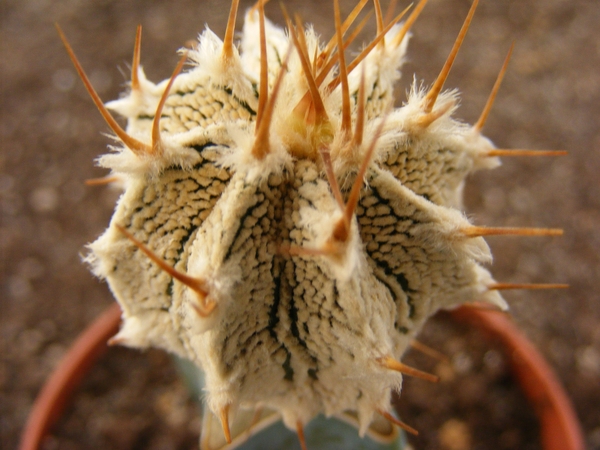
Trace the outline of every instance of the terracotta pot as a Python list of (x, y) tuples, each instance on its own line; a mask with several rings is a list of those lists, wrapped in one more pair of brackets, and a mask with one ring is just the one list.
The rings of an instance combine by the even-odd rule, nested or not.
[[(469, 307), (460, 307), (450, 313), (454, 320), (468, 323), (480, 329), (488, 336), (500, 342), (511, 364), (514, 373), (524, 393), (536, 411), (540, 422), (541, 430), (541, 440), (544, 450), (584, 450), (584, 443), (581, 428), (571, 403), (552, 370), (535, 348), (504, 313)], [(106, 341), (118, 331), (121, 312), (119, 306), (115, 303), (93, 322), (77, 339), (42, 389), (32, 408), (21, 439), (20, 450), (37, 450), (44, 438), (60, 416), (73, 392), (94, 363), (107, 349)]]
[(579, 422), (570, 401), (552, 369), (533, 345), (517, 328), (505, 313), (497, 311), (464, 306), (450, 312), (452, 316), (457, 321), (466, 322), (479, 328), (488, 336), (500, 342), (523, 392), (535, 410), (540, 422), (542, 447), (546, 450), (584, 450), (583, 436)]
[(94, 363), (107, 349), (107, 340), (119, 331), (121, 310), (118, 304), (114, 303), (105, 311), (86, 329), (81, 333), (56, 368), (40, 392), (32, 408), (23, 432), (20, 445), (20, 450), (38, 450), (45, 436), (60, 417), (72, 394)]

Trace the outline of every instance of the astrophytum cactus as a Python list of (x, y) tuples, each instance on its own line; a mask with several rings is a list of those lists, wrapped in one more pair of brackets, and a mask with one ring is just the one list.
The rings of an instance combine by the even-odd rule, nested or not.
[[(113, 342), (137, 348), (158, 347), (192, 361), (205, 375), (205, 402), (222, 423), (226, 440), (232, 440), (231, 422), (261, 407), (275, 412), (303, 439), (303, 427), (319, 414), (355, 416), (362, 436), (381, 417), (412, 430), (391, 414), (391, 393), (401, 391), (403, 374), (435, 378), (399, 362), (428, 317), (440, 309), (478, 301), (506, 309), (498, 290), (514, 287), (550, 287), (559, 285), (513, 285), (495, 282), (483, 265), (492, 259), (484, 234), (560, 235), (556, 229), (502, 229), (473, 226), (460, 210), (464, 179), (476, 170), (494, 168), (509, 150), (498, 150), (480, 133), (508, 61), (508, 57), (480, 120), (470, 127), (451, 117), (457, 106), (457, 92), (441, 90), (477, 6), (475, 0), (443, 71), (428, 91), (415, 84), (402, 107), (394, 107), (394, 84), (399, 78), (411, 26), (427, 2), (421, 0), (406, 19), (385, 20), (377, 0), (374, 4), (378, 35), (350, 62), (344, 52), (368, 19), (352, 27), (368, 0), (362, 0), (343, 22), (335, 0), (335, 36), (327, 43), (320, 42), (314, 30), (288, 18), (286, 31), (265, 20), (263, 2), (248, 10), (239, 46), (233, 40), (238, 1), (234, 0), (224, 41), (206, 28), (193, 48), (185, 50), (172, 78), (156, 85), (147, 80), (140, 65), (141, 28), (137, 35), (130, 88), (124, 97), (103, 106), (62, 35), (77, 70), (115, 135), (116, 144), (98, 163), (112, 172), (103, 182), (117, 183), (123, 190), (108, 230), (89, 247), (88, 261), (97, 275), (106, 280), (123, 311), (123, 325)], [(107, 108), (127, 118), (126, 130), (121, 129)]]

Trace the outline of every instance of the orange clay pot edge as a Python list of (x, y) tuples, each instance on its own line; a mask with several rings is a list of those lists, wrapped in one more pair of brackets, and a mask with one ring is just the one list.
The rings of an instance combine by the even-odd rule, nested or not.
[(466, 322), (479, 328), (490, 336), (500, 340), (510, 361), (513, 371), (523, 391), (530, 403), (535, 409), (540, 422), (542, 446), (546, 450), (584, 450), (584, 442), (582, 430), (571, 402), (552, 369), (533, 345), (514, 324), (505, 313), (497, 311), (479, 309), (474, 307), (464, 306), (450, 312), (451, 316), (458, 321)]
[[(535, 409), (541, 424), (541, 438), (544, 450), (584, 450), (584, 444), (582, 431), (572, 405), (552, 370), (535, 348), (504, 313), (464, 306), (450, 312), (453, 319), (475, 325), (489, 335), (499, 339), (510, 359), (511, 365), (523, 391)], [(37, 450), (44, 437), (60, 416), (73, 392), (93, 364), (107, 350), (106, 341), (118, 331), (121, 314), (119, 306), (115, 303), (93, 322), (79, 337), (60, 363), (42, 389), (33, 406), (24, 429), (19, 450)]]
[(19, 450), (38, 450), (45, 436), (61, 415), (73, 392), (94, 363), (107, 349), (106, 341), (118, 331), (121, 314), (121, 310), (118, 304), (114, 303), (99, 316), (95, 320), (91, 325), (82, 332), (55, 369), (43, 387), (35, 401), (23, 431)]

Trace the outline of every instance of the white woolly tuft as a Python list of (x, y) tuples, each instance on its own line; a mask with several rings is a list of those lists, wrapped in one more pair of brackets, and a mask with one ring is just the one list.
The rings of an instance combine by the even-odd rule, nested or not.
[(487, 152), (496, 148), (493, 144), (490, 139), (482, 135), (478, 130), (472, 128), (466, 133), (465, 140), (465, 151), (469, 152), (472, 156), (474, 163), (473, 171), (484, 169), (493, 169), (499, 167), (501, 164), (501, 159), (498, 157), (491, 157), (487, 156)]
[(240, 56), (235, 45), (230, 58), (226, 59), (223, 55), (223, 41), (207, 27), (205, 31), (199, 36), (199, 45), (193, 50), (181, 49), (180, 53), (187, 52), (191, 61), (195, 63), (196, 68), (186, 74), (195, 84), (200, 85), (205, 84), (206, 87), (225, 86), (230, 87), (234, 95), (247, 101), (252, 102), (254, 97), (251, 83), (245, 74), (241, 62)]
[(176, 135), (169, 135), (164, 132), (161, 138), (162, 153), (158, 155), (151, 154), (137, 155), (127, 148), (116, 148), (116, 153), (112, 153), (104, 155), (98, 158), (98, 165), (102, 167), (110, 169), (119, 174), (127, 174), (136, 177), (157, 177), (165, 168), (173, 166), (179, 166), (183, 168), (191, 168), (200, 158), (196, 152), (180, 144), (181, 137)]
[(285, 167), (289, 167), (292, 163), (292, 158), (281, 139), (275, 133), (270, 133), (269, 138), (270, 152), (262, 159), (257, 159), (252, 153), (252, 149), (256, 139), (252, 127), (239, 127), (234, 125), (229, 127), (230, 135), (233, 140), (234, 144), (233, 148), (228, 152), (224, 154), (220, 162), (221, 165), (237, 173), (244, 173), (247, 178), (248, 182), (259, 182), (265, 179), (271, 174), (280, 174)]
[(130, 90), (128, 94), (117, 100), (110, 101), (105, 104), (107, 109), (114, 111), (128, 119), (128, 133), (134, 134), (140, 131), (129, 128), (132, 124), (136, 122), (137, 117), (141, 115), (149, 116), (153, 116), (163, 91), (164, 87), (161, 89), (162, 84), (157, 85), (148, 80), (141, 66), (138, 71), (139, 90)]
[(353, 91), (357, 91), (360, 84), (361, 72), (364, 67), (366, 79), (366, 86), (373, 86), (376, 80), (382, 91), (388, 91), (390, 97), (393, 93), (393, 85), (400, 79), (401, 75), (400, 69), (405, 61), (405, 56), (408, 43), (410, 37), (410, 33), (407, 34), (399, 46), (393, 44), (394, 39), (402, 28), (402, 24), (395, 24), (388, 32), (385, 37), (385, 46), (382, 47), (378, 45), (356, 68), (349, 76), (350, 85)]
[(495, 281), (487, 270), (481, 267), (477, 266), (475, 270), (478, 278), (478, 289), (480, 296), (477, 300), (484, 301), (498, 307), (504, 311), (508, 310), (509, 306), (500, 293), (496, 290), (491, 290), (487, 287), (495, 283)]
[[(87, 245), (89, 252), (85, 257), (85, 261), (90, 265), (93, 273), (101, 279), (105, 279), (111, 272), (115, 264), (122, 251), (122, 246), (116, 246), (115, 244), (118, 239), (117, 230), (113, 227), (108, 227), (105, 231), (97, 240)], [(121, 195), (116, 205), (122, 204), (124, 195)]]
[[(246, 14), (241, 40), (242, 64), (246, 73), (257, 83), (260, 76), (260, 39), (259, 16), (258, 11), (254, 9), (249, 9)], [(265, 17), (265, 28), (267, 43), (267, 56), (270, 76), (269, 79), (272, 82), (289, 47), (290, 43), (288, 37), (283, 29), (275, 25)]]

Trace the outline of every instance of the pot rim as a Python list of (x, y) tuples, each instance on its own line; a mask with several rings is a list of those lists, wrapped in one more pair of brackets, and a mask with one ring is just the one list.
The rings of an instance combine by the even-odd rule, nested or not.
[[(505, 313), (471, 306), (462, 306), (449, 312), (454, 320), (476, 326), (488, 336), (499, 341), (510, 361), (510, 365), (522, 390), (535, 410), (540, 423), (542, 445), (545, 450), (584, 450), (583, 434), (572, 404), (554, 372), (535, 347), (514, 324)], [(19, 450), (37, 450), (45, 437), (61, 415), (73, 393), (93, 365), (107, 350), (107, 340), (118, 332), (121, 316), (121, 309), (115, 302), (81, 333), (45, 383), (35, 401), (24, 427)]]
[(516, 378), (522, 391), (528, 399), (530, 404), (534, 409), (540, 423), (541, 444), (545, 450), (584, 450), (584, 444), (583, 433), (572, 403), (555, 373), (548, 363), (528, 338), (517, 327), (508, 314), (503, 311), (466, 306), (462, 306), (449, 312), (451, 316), (455, 321), (464, 322), (477, 327), (487, 336), (500, 342), (505, 354), (509, 360), (512, 371)]

